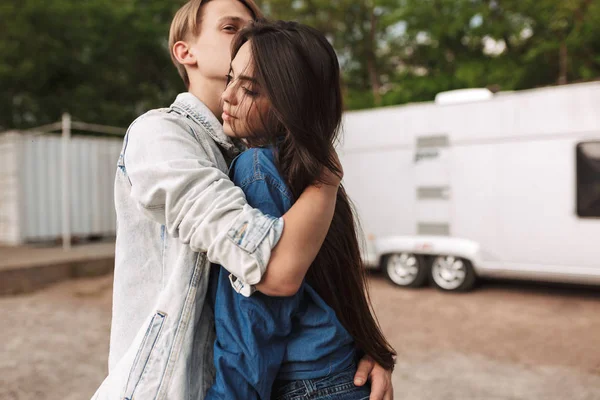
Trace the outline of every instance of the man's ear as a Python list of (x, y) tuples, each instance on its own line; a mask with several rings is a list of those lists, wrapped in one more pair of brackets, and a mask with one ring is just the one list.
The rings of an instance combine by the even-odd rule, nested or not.
[(197, 60), (196, 56), (193, 50), (187, 42), (183, 41), (179, 41), (174, 44), (172, 51), (174, 56), (179, 63), (185, 65), (192, 65), (196, 64)]

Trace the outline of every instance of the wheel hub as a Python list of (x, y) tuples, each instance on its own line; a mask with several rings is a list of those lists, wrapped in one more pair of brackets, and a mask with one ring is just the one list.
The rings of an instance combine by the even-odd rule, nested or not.
[(394, 283), (404, 286), (412, 283), (417, 277), (419, 270), (419, 266), (417, 258), (413, 254), (405, 253), (391, 255), (388, 260), (387, 267), (388, 274)]
[(461, 259), (450, 256), (440, 256), (435, 259), (432, 268), (432, 274), (433, 278), (438, 285), (443, 288), (449, 290), (455, 289), (462, 285), (466, 277), (466, 268), (464, 263)]

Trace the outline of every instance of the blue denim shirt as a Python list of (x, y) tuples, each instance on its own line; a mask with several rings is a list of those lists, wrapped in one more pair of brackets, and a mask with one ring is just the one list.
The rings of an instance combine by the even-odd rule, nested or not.
[[(289, 297), (270, 297), (256, 291), (251, 297), (243, 297), (233, 289), (229, 279), (235, 280), (225, 268), (214, 265), (211, 277), (211, 294), (213, 299), (217, 340), (214, 347), (214, 356), (216, 371), (216, 381), (207, 394), (207, 399), (270, 399), (272, 385), (276, 379), (289, 380), (312, 379), (340, 372), (352, 365), (355, 355), (353, 340), (337, 318), (335, 313), (309, 285), (304, 282), (296, 295)], [(250, 205), (274, 217), (281, 217), (293, 204), (292, 195), (274, 165), (273, 150), (266, 148), (253, 148), (246, 151), (234, 160), (230, 172), (231, 180), (243, 190)]]

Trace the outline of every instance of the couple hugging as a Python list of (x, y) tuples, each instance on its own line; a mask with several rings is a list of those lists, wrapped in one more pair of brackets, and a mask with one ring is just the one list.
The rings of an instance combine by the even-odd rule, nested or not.
[(295, 22), (266, 21), (253, 0), (191, 0), (176, 13), (170, 29), (169, 43), (172, 59), (188, 89), (168, 108), (150, 111), (133, 122), (125, 137), (115, 179), (115, 203), (118, 220), (109, 367), (109, 374), (92, 399), (195, 399), (392, 399), (391, 373), (396, 357), (371, 311), (352, 206), (341, 184), (343, 171), (333, 147), (343, 118), (339, 63), (332, 47), (321, 32)]

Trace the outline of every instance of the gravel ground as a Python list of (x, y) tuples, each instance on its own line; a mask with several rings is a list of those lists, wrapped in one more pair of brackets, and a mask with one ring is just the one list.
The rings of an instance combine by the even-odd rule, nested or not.
[[(395, 399), (418, 400), (422, 399), (573, 400), (600, 399), (600, 289), (538, 285), (509, 282), (486, 282), (476, 291), (462, 295), (444, 294), (433, 289), (403, 290), (394, 287), (377, 274), (371, 274), (371, 282), (373, 303), (385, 333), (399, 354), (394, 377)], [(3, 318), (0, 336), (0, 400), (57, 399), (89, 399), (106, 373), (112, 280), (111, 276), (93, 279), (69, 281), (30, 295), (0, 298), (0, 308)]]

